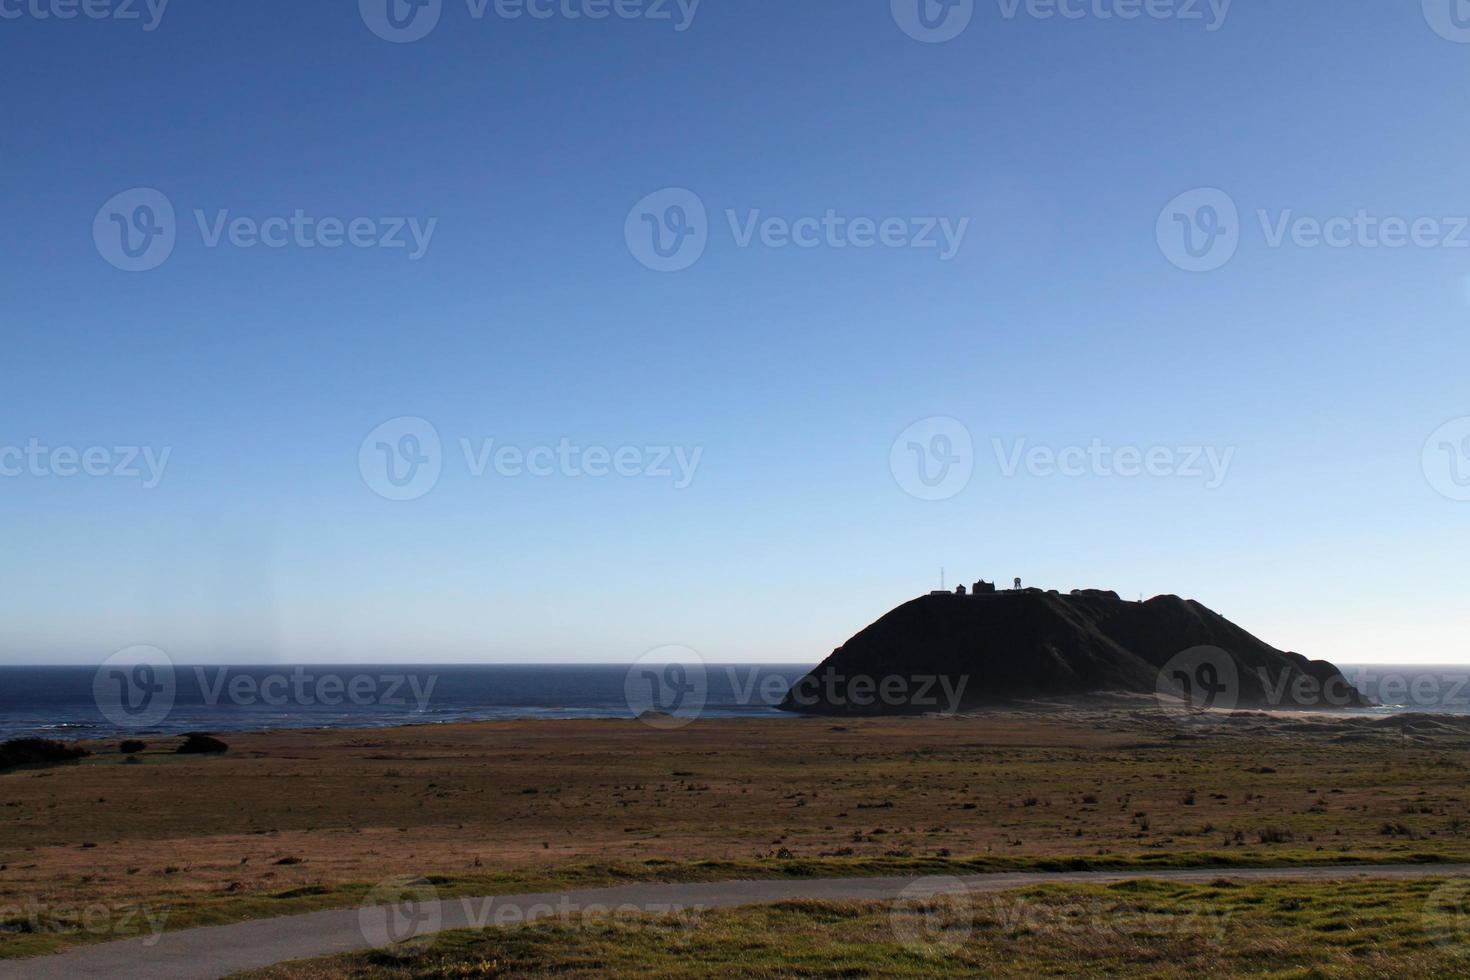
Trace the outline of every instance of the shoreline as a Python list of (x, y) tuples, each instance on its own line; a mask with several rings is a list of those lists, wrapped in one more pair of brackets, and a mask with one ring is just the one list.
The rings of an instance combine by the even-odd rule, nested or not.
[[(776, 705), (706, 709), (697, 718), (677, 719), (676, 728), (706, 722), (843, 722), (918, 719), (939, 721), (1001, 719), (1053, 719), (1064, 722), (1081, 714), (1125, 723), (1132, 716), (1149, 716), (1187, 729), (1207, 724), (1225, 726), (1245, 720), (1262, 719), (1313, 724), (1354, 723), (1370, 724), (1396, 718), (1408, 722), (1421, 718), (1470, 728), (1470, 709), (1378, 704), (1372, 707), (1299, 709), (1240, 707), (1228, 710), (1198, 710), (1163, 707), (1152, 697), (1124, 693), (1088, 695), (1066, 700), (1024, 701), (969, 708), (956, 712), (869, 714), (842, 714), (784, 710)], [(106, 743), (129, 739), (179, 739), (192, 732), (240, 737), (271, 734), (375, 732), (491, 725), (542, 725), (640, 722), (639, 718), (627, 713), (546, 708), (523, 713), (435, 719), (414, 717), (376, 722), (355, 718), (324, 722), (315, 720), (294, 724), (271, 724), (266, 718), (237, 725), (208, 720), (167, 728), (107, 729), (99, 733), (94, 724), (61, 722), (51, 726), (7, 727), (0, 718), (0, 742), (22, 738), (42, 738), (68, 743)]]

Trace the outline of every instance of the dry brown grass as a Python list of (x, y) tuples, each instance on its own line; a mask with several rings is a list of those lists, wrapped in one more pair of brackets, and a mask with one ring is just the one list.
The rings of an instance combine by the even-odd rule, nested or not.
[(1332, 858), (1347, 852), (1405, 858), (1415, 854), (1470, 855), (1462, 820), (1467, 778), (1465, 744), (1385, 737), (1370, 744), (1340, 745), (1330, 733), (1248, 730), (1206, 739), (1173, 739), (1173, 731), (1121, 719), (1108, 731), (1090, 723), (1008, 716), (948, 719), (706, 721), (673, 733), (619, 721), (510, 722), (373, 731), (302, 732), (233, 736), (225, 757), (176, 756), (161, 742), (131, 766), (114, 752), (65, 767), (0, 776), (0, 909), (34, 901), (46, 905), (165, 903), (207, 896), (253, 897), (379, 879), (391, 874), (460, 876), (507, 872), (539, 875), (573, 864), (756, 858), (992, 856), (996, 858), (1154, 856), (1166, 862), (1205, 852), (1264, 858)]

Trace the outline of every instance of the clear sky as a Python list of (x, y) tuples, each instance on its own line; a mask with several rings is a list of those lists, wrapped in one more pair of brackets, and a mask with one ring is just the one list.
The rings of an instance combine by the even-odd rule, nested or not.
[[(464, 0), (416, 11), (401, 0), (198, 2), (88, 1), (96, 17), (57, 18), (59, 0), (0, 0), (0, 79), (4, 84), (0, 438), (0, 663), (86, 663), (137, 643), (162, 647), (178, 661), (628, 661), (661, 644), (687, 644), (712, 661), (814, 661), (902, 599), (961, 577), (1196, 597), (1276, 645), (1343, 662), (1467, 661), (1469, 503), (1470, 327), (1470, 42), (1447, 1), (1153, 5), (1131, 20), (1129, 0), (1050, 6), (901, 0), (556, 1), (522, 17)], [(1300, 219), (1337, 223), (1327, 246)]]

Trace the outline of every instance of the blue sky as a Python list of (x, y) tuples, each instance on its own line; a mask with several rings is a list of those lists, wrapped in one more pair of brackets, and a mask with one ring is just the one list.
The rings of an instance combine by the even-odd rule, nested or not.
[[(7, 233), (0, 237), (5, 383), (0, 389), (0, 662), (87, 663), (140, 643), (188, 661), (616, 661), (676, 642), (717, 661), (814, 661), (894, 604), (935, 584), (941, 565), (960, 577), (1195, 596), (1276, 645), (1343, 662), (1465, 661), (1470, 455), (1470, 257), (1466, 73), (1470, 58), (1445, 5), (1233, 3), (1224, 16), (1115, 18), (1118, 0), (1090, 0), (1076, 19), (979, 1), (965, 30), (937, 44), (902, 29), (904, 0), (703, 0), (692, 14), (571, 19), (589, 0), (560, 0), (548, 18), (510, 18), (447, 0), (431, 33), (404, 44), (374, 34), (372, 2), (169, 3), (158, 20), (39, 18), (53, 0), (0, 0)], [(248, 246), (251, 224), (209, 243), (220, 218), (260, 224), (296, 215), (362, 224), (364, 243), (431, 227), (424, 248)], [(463, 448), (632, 448), (628, 476), (475, 472)], [(970, 440), (969, 480), (928, 501), (903, 467), (910, 425), (953, 418)], [(138, 188), (157, 190), (175, 211), (173, 250), (154, 269), (125, 272), (105, 230), (134, 220)], [(669, 187), (702, 205), (704, 252), (682, 271), (654, 271), (631, 229), (668, 220)], [(387, 500), (370, 460), (403, 449), (404, 418), (425, 419), (441, 442), (431, 489), (414, 500)], [(740, 228), (826, 217), (902, 227), (899, 247), (778, 246), (779, 224), (741, 244)], [(1187, 272), (1162, 227), (1206, 221), (1197, 189), (1218, 189), (1238, 212), (1217, 269)], [(1014, 453), (1158, 449), (1161, 475), (1006, 467)], [(58, 476), (57, 448), (106, 450), (105, 476)], [(1366, 218), (1341, 248), (1314, 244), (1310, 224)], [(941, 219), (964, 232), (952, 257), (913, 242)], [(1424, 244), (1384, 247), (1383, 219), (1417, 225)], [(676, 449), (699, 461), (685, 487), (659, 465)], [(1220, 480), (1190, 474), (1206, 449), (1230, 461)], [(168, 462), (150, 482), (143, 449)]]

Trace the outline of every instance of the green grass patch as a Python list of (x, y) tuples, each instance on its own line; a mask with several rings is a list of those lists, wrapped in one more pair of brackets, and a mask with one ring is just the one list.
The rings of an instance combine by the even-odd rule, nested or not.
[(1058, 885), (924, 902), (845, 904), (800, 902), (661, 917), (619, 917), (441, 934), (425, 947), (347, 955), (284, 965), (244, 976), (257, 980), (316, 980), (320, 978), (543, 977), (580, 978), (632, 975), (648, 978), (745, 977), (1140, 977), (1406, 978), (1463, 976), (1470, 972), (1470, 925), (1435, 901), (1442, 880), (1286, 882), (1199, 885), (1140, 880), (1109, 886)]
[[(1470, 858), (1429, 853), (1325, 853), (1320, 851), (1279, 849), (1266, 854), (1234, 851), (1169, 854), (1159, 852), (1091, 858), (1003, 857), (875, 857), (672, 861), (652, 860), (642, 864), (586, 864), (547, 869), (543, 872), (425, 877), (440, 898), (476, 897), (590, 888), (640, 882), (688, 882), (817, 878), (954, 876), (1017, 871), (1056, 872), (1221, 868), (1250, 868), (1437, 863)], [(315, 885), (247, 895), (179, 895), (147, 905), (121, 906), (84, 923), (80, 915), (44, 915), (39, 922), (22, 910), (0, 910), (0, 960), (43, 955), (69, 946), (148, 935), (154, 928), (171, 931), (356, 906), (363, 902), (376, 883), (355, 883), (335, 886)]]

